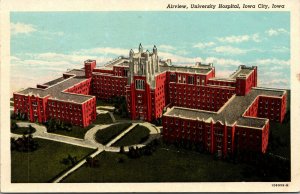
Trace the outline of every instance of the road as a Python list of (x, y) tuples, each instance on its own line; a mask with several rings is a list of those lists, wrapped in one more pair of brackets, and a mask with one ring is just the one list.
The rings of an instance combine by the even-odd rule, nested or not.
[[(142, 147), (154, 139), (160, 137), (160, 129), (153, 125), (149, 123), (140, 121), (121, 121), (110, 124), (102, 125), (97, 125), (86, 132), (84, 139), (81, 139), (68, 136), (61, 135), (53, 133), (48, 133), (45, 126), (39, 125), (34, 123), (26, 122), (19, 122), (17, 123), (19, 127), (28, 127), (29, 125), (33, 126), (36, 130), (32, 135), (37, 138), (45, 139), (60, 142), (88, 148), (96, 149), (98, 150), (90, 155), (92, 158), (104, 151), (113, 152), (119, 152), (121, 147), (113, 147), (111, 146), (134, 128), (137, 124), (142, 125), (146, 127), (150, 130), (150, 136), (148, 140), (142, 144), (133, 145), (135, 146)], [(113, 125), (121, 123), (126, 123), (124, 122), (129, 122), (134, 123), (120, 134), (105, 145), (101, 144), (95, 140), (95, 136), (96, 132), (103, 129)], [(58, 183), (66, 177), (86, 163), (86, 160), (82, 160), (77, 164), (69, 170), (59, 177), (52, 182)], [(23, 135), (15, 134), (11, 133), (11, 137), (17, 138)], [(129, 146), (127, 146), (123, 149), (128, 152)]]

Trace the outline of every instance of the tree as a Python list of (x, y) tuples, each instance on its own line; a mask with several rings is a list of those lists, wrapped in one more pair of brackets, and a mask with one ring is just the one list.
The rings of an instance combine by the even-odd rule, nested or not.
[(18, 129), (18, 126), (16, 122), (14, 121), (12, 121), (11, 124), (11, 130), (13, 131)]
[(11, 137), (10, 141), (11, 145), (11, 149), (12, 151), (17, 149), (16, 140), (15, 138)]
[(16, 113), (12, 113), (11, 115), (11, 119), (16, 119), (17, 116)]
[(67, 159), (72, 163), (70, 164), (75, 165), (77, 162), (77, 157), (76, 156), (72, 157), (69, 153)]
[(32, 125), (27, 126), (29, 127), (28, 132), (28, 134), (33, 134), (31, 133), (35, 132), (36, 129), (33, 127), (32, 126)]
[(120, 146), (120, 153), (125, 153), (125, 151), (124, 146)]
[(92, 168), (99, 167), (99, 160), (95, 160), (97, 159), (90, 157), (92, 156), (89, 156), (86, 158), (87, 166)]
[(11, 139), (11, 149), (14, 150), (24, 152), (28, 152), (35, 151), (38, 147), (38, 143), (33, 138), (31, 134), (27, 135), (23, 134), (23, 136), (15, 140), (16, 139)]

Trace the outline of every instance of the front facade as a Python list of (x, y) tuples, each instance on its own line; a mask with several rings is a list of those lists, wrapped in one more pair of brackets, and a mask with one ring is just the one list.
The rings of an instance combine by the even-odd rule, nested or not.
[(96, 69), (96, 61), (92, 60), (85, 61), (84, 68), (71, 70), (58, 79), (39, 85), (35, 88), (30, 88), (14, 93), (15, 112), (25, 114), (30, 121), (44, 122), (53, 118), (85, 127), (89, 125), (96, 117), (96, 99), (108, 100), (116, 96), (125, 96), (128, 110), (132, 119), (151, 121), (161, 118), (163, 119), (163, 128), (162, 137), (168, 142), (187, 141), (196, 143), (211, 153), (217, 153), (225, 156), (232, 153), (236, 150), (250, 150), (264, 153), (267, 149), (269, 129), (269, 120), (282, 122), (284, 118), (286, 109), (286, 91), (282, 90), (262, 88), (257, 87), (257, 66), (249, 67), (242, 65), (228, 78), (216, 78), (214, 65), (197, 63), (193, 66), (187, 67), (171, 65), (171, 59), (163, 60), (159, 58), (157, 49), (154, 45), (152, 52), (144, 51), (140, 44), (137, 54), (131, 49), (128, 57), (120, 57), (111, 61), (106, 65)]

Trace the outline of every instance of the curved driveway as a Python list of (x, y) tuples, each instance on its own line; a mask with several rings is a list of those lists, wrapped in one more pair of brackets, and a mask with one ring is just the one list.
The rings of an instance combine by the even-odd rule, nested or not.
[[(52, 133), (48, 133), (45, 126), (39, 125), (34, 123), (24, 122), (20, 122), (16, 124), (21, 127), (28, 127), (29, 125), (33, 126), (37, 131), (31, 135), (34, 137), (51, 140), (74, 145), (91, 148), (94, 149), (98, 149), (90, 155), (93, 158), (105, 150), (109, 152), (119, 152), (121, 147), (111, 147), (111, 145), (119, 140), (138, 124), (147, 127), (150, 131), (150, 137), (142, 144), (133, 145), (135, 146), (142, 147), (154, 139), (160, 137), (160, 129), (153, 125), (147, 122), (135, 121), (120, 121), (120, 122), (104, 125), (97, 125), (86, 132), (84, 139), (81, 139)], [(119, 123), (129, 122), (134, 123), (123, 132), (113, 139), (107, 144), (103, 145), (99, 143), (95, 140), (95, 135), (97, 131)], [(53, 182), (57, 183), (64, 179), (67, 176), (83, 165), (87, 160), (83, 160), (74, 166), (69, 170), (53, 181)], [(22, 135), (15, 134), (11, 133), (11, 137), (16, 137), (14, 138), (22, 137)], [(130, 146), (126, 146), (124, 151), (128, 151), (129, 147)]]
[[(45, 126), (39, 125), (34, 123), (26, 122), (17, 122), (18, 126), (23, 127), (28, 127), (29, 125), (33, 126), (36, 130), (36, 132), (32, 134), (33, 136), (34, 137), (51, 140), (74, 145), (91, 148), (95, 149), (98, 148), (103, 149), (107, 151), (110, 151), (115, 152), (120, 150), (119, 147), (115, 147), (111, 146), (113, 144), (123, 137), (125, 135), (138, 124), (144, 126), (150, 130), (150, 136), (148, 140), (147, 140), (142, 144), (137, 144), (133, 146), (143, 147), (144, 146), (154, 139), (160, 137), (160, 129), (153, 125), (147, 122), (135, 121), (121, 121), (115, 123), (103, 125), (97, 125), (86, 132), (84, 139), (76, 138), (68, 136), (61, 135), (53, 133), (48, 133)], [(100, 144), (100, 143), (95, 140), (95, 135), (98, 130), (101, 130), (115, 124), (125, 123), (126, 122), (131, 122), (133, 123), (130, 127), (113, 139), (108, 143), (105, 145)], [(16, 134), (11, 133), (11, 137), (16, 137), (14, 138), (22, 137), (22, 135)], [(124, 150), (128, 150), (129, 145), (128, 147), (127, 145)]]

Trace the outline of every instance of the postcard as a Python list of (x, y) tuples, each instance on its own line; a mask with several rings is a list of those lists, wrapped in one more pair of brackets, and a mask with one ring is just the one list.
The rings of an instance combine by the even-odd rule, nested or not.
[(116, 1), (94, 0), (58, 1), (53, 0), (42, 2), (36, 0), (22, 1), (1, 1), (1, 191), (6, 192), (211, 192), (219, 191), (226, 192), (236, 191), (253, 192), (296, 192), (300, 190), (299, 137), (298, 118), (300, 114), (299, 98), (300, 94), (299, 42), (299, 1), (224, 1), (220, 0), (190, 1)]

